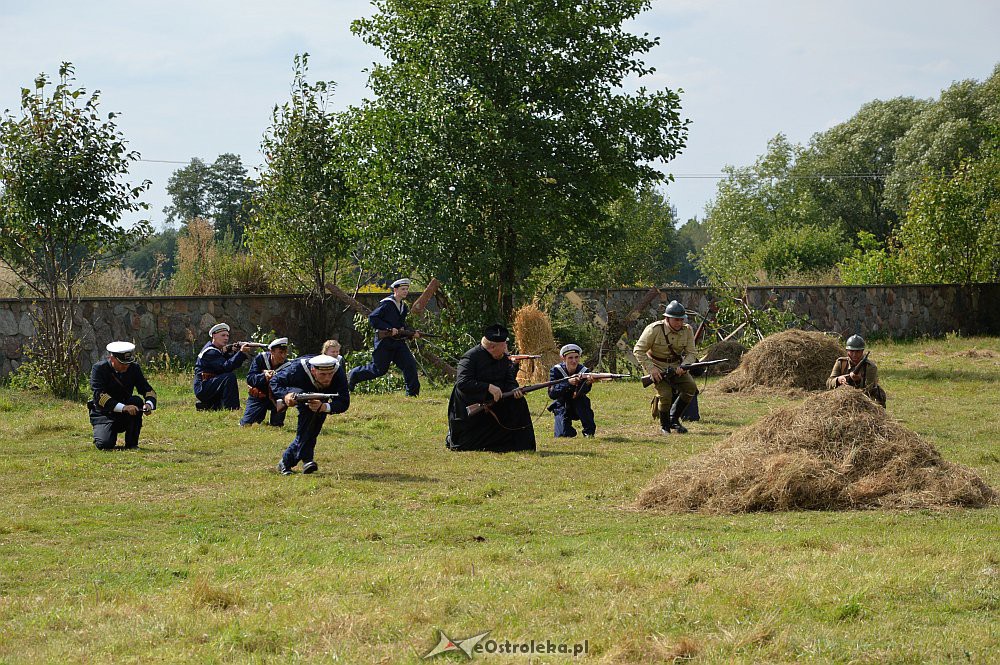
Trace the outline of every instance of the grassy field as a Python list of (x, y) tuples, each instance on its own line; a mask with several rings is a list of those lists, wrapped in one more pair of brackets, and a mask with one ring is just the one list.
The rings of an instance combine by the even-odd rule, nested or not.
[[(488, 631), (497, 644), (547, 641), (585, 646), (590, 662), (1000, 662), (1000, 509), (933, 511), (752, 514), (720, 517), (642, 514), (627, 507), (660, 469), (714, 445), (729, 433), (788, 400), (779, 397), (706, 394), (701, 401), (703, 419), (685, 436), (660, 437), (648, 413), (649, 393), (633, 383), (595, 387), (598, 439), (554, 440), (542, 393), (529, 395), (540, 450), (533, 454), (449, 453), (445, 448), (447, 389), (426, 390), (419, 398), (357, 395), (348, 413), (330, 418), (317, 446), (318, 475), (282, 477), (273, 468), (294, 433), (293, 414), (284, 430), (236, 427), (237, 414), (194, 412), (187, 375), (156, 375), (161, 409), (147, 421), (139, 451), (96, 452), (84, 406), (0, 390), (0, 663), (89, 662), (418, 662), (438, 642), (438, 628), (457, 640)], [(934, 444), (948, 460), (971, 466), (1000, 489), (1000, 339), (953, 339), (872, 346), (889, 398), (890, 413)], [(492, 662), (563, 662), (567, 656), (475, 655)], [(434, 660), (466, 661), (464, 654), (450, 653)]]

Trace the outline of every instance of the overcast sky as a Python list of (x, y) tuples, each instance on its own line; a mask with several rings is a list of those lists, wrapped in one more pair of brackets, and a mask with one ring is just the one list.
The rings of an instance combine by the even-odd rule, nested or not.
[[(652, 9), (634, 22), (631, 29), (661, 37), (661, 44), (645, 58), (658, 71), (643, 81), (647, 87), (682, 88), (683, 115), (693, 120), (687, 148), (680, 157), (661, 167), (678, 178), (665, 189), (681, 220), (701, 214), (716, 189), (714, 176), (726, 165), (746, 166), (765, 150), (767, 140), (781, 131), (796, 143), (851, 117), (865, 102), (905, 95), (931, 99), (954, 80), (987, 78), (1000, 58), (1000, 1), (991, 0), (654, 0)], [(197, 155), (208, 163), (224, 152), (238, 153), (250, 168), (262, 164), (258, 146), (274, 105), (287, 100), (294, 54), (310, 52), (310, 79), (336, 81), (335, 107), (357, 104), (367, 93), (365, 68), (380, 55), (349, 32), (350, 21), (373, 12), (366, 0), (264, 2), (260, 0), (139, 3), (120, 1), (0, 0), (0, 108), (18, 112), (20, 90), (42, 72), (55, 76), (61, 61), (73, 61), (80, 85), (102, 91), (102, 110), (120, 112), (119, 127), (144, 160), (133, 169), (133, 178), (151, 180), (149, 219), (161, 225), (169, 175)]]

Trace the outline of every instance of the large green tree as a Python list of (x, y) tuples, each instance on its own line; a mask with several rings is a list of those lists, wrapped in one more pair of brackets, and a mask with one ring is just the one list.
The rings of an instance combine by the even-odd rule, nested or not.
[(75, 287), (85, 276), (150, 232), (148, 222), (140, 222), (128, 229), (118, 225), (123, 214), (145, 209), (139, 199), (149, 181), (133, 186), (125, 181), (131, 163), (138, 159), (138, 153), (128, 150), (122, 134), (116, 129), (114, 112), (102, 117), (99, 108), (99, 93), (74, 87), (73, 66), (64, 62), (59, 70), (59, 81), (52, 89), (45, 73), (38, 76), (32, 89), (22, 88), (20, 117), (5, 112), (0, 128), (0, 256), (39, 299), (40, 313), (35, 341), (37, 358), (49, 388), (59, 396), (76, 396), (79, 378), (78, 340), (74, 329), (76, 309)]
[(239, 156), (231, 153), (223, 153), (211, 165), (196, 157), (186, 166), (176, 170), (168, 180), (167, 191), (171, 198), (171, 204), (163, 208), (167, 224), (179, 223), (184, 224), (195, 218), (210, 220), (217, 240), (231, 247), (242, 246), (245, 225), (250, 212), (250, 202), (257, 185), (248, 173)]
[(376, 98), (355, 110), (350, 124), (360, 202), (355, 210), (365, 222), (371, 242), (387, 260), (408, 256), (414, 269), (446, 279), (452, 296), (477, 318), (509, 317), (520, 281), (535, 268), (549, 262), (556, 249), (575, 246), (582, 255), (599, 256), (609, 241), (606, 206), (630, 191), (665, 178), (652, 162), (672, 159), (685, 145), (687, 122), (681, 119), (678, 94), (668, 89), (627, 91), (635, 81), (653, 72), (641, 59), (659, 40), (629, 33), (622, 25), (649, 7), (649, 0), (449, 0), (437, 2), (375, 0), (376, 14), (353, 24), (355, 33), (384, 52), (387, 61), (372, 66), (369, 84)]
[(307, 80), (308, 54), (295, 57), (291, 99), (274, 109), (272, 123), (264, 137), (261, 148), (266, 160), (253, 206), (254, 223), (247, 231), (247, 244), (255, 258), (281, 279), (303, 288), (317, 298), (325, 299), (327, 281), (337, 281), (338, 272), (346, 266), (354, 238), (353, 227), (345, 212), (348, 196), (342, 172), (342, 155), (340, 117), (329, 108), (335, 83), (320, 81), (312, 84)]

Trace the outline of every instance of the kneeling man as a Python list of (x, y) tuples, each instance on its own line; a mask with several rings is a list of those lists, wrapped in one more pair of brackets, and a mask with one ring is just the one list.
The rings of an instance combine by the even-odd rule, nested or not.
[[(115, 449), (118, 433), (125, 432), (125, 449), (137, 448), (143, 415), (151, 413), (156, 408), (156, 393), (146, 379), (140, 367), (134, 361), (135, 344), (118, 341), (108, 344), (106, 348), (109, 353), (108, 358), (93, 365), (90, 380), (94, 398), (88, 403), (90, 418), (94, 432), (94, 445), (101, 450)], [(132, 391), (138, 391), (142, 396), (134, 396)]]
[(563, 361), (551, 368), (548, 380), (553, 381), (569, 377), (567, 381), (556, 384), (548, 388), (549, 397), (554, 400), (547, 409), (555, 415), (554, 437), (575, 437), (577, 433), (572, 424), (572, 420), (580, 420), (584, 438), (593, 437), (596, 430), (595, 417), (588, 394), (594, 381), (585, 379), (580, 375), (589, 371), (587, 367), (580, 363), (582, 348), (575, 344), (568, 344), (559, 349)]
[[(486, 328), (480, 344), (466, 352), (459, 361), (455, 385), (450, 398), (448, 410), (449, 432), (446, 438), (447, 448), (456, 451), (470, 450), (500, 452), (536, 450), (535, 438), (530, 413), (516, 380), (518, 365), (507, 356), (508, 329), (499, 324), (494, 324)], [(471, 417), (467, 412), (467, 407), (487, 401), (495, 402), (486, 410)], [(503, 392), (515, 391), (513, 398), (499, 401)]]
[(277, 468), (282, 475), (290, 475), (299, 461), (303, 462), (303, 473), (309, 474), (319, 470), (314, 458), (314, 450), (317, 438), (328, 414), (346, 412), (350, 406), (350, 397), (346, 374), (337, 358), (324, 355), (300, 357), (277, 372), (269, 382), (271, 391), (276, 400), (282, 400), (287, 407), (296, 406), (296, 393), (305, 392), (336, 393), (330, 401), (311, 400), (298, 406), (298, 418), (296, 435), (279, 462)]
[(264, 422), (265, 416), (269, 415), (269, 425), (279, 427), (283, 426), (287, 409), (283, 402), (276, 401), (271, 395), (269, 382), (276, 372), (288, 364), (288, 337), (274, 339), (268, 346), (268, 350), (260, 353), (253, 360), (247, 376), (248, 394), (245, 412), (239, 424), (245, 426)]

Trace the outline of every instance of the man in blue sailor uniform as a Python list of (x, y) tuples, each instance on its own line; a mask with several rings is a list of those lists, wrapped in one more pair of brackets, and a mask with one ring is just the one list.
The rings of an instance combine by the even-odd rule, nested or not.
[[(150, 414), (156, 407), (156, 393), (148, 382), (139, 366), (134, 361), (134, 344), (120, 341), (109, 343), (106, 348), (109, 353), (108, 358), (93, 365), (90, 382), (94, 397), (88, 404), (90, 420), (93, 427), (95, 447), (100, 450), (115, 449), (118, 432), (125, 432), (125, 449), (137, 449), (143, 414)], [(137, 390), (140, 396), (132, 395)]]
[(268, 350), (260, 353), (254, 357), (247, 375), (248, 395), (244, 414), (240, 421), (240, 427), (264, 422), (265, 417), (270, 411), (269, 425), (283, 427), (286, 414), (286, 408), (283, 402), (277, 402), (271, 396), (269, 382), (276, 372), (289, 363), (288, 356), (288, 337), (282, 337), (274, 340), (268, 344)]
[(345, 412), (349, 409), (350, 399), (347, 377), (341, 364), (336, 358), (325, 355), (299, 357), (277, 372), (270, 381), (271, 391), (276, 400), (282, 400), (287, 407), (295, 405), (295, 394), (301, 392), (334, 393), (338, 396), (327, 402), (314, 400), (298, 405), (298, 419), (295, 437), (282, 456), (277, 468), (282, 475), (290, 475), (299, 461), (303, 462), (302, 472), (308, 474), (319, 470), (314, 458), (314, 453), (317, 437), (328, 414)]
[(549, 387), (548, 394), (553, 401), (548, 408), (555, 416), (554, 437), (575, 437), (577, 433), (572, 424), (572, 420), (580, 420), (585, 438), (593, 437), (596, 430), (595, 418), (588, 395), (594, 381), (579, 376), (590, 370), (580, 363), (581, 349), (577, 344), (568, 344), (559, 349), (563, 361), (550, 369), (549, 381), (554, 381), (568, 377), (568, 380)]
[(227, 348), (230, 336), (230, 326), (225, 323), (218, 323), (209, 330), (210, 340), (198, 354), (195, 366), (193, 388), (197, 399), (196, 410), (238, 410), (240, 406), (238, 384), (235, 371), (247, 358), (248, 345), (243, 345), (237, 350)]
[[(409, 309), (405, 302), (410, 286), (410, 279), (402, 278), (392, 283), (393, 295), (383, 299), (369, 315), (369, 322), (376, 331), (372, 362), (364, 366), (354, 368), (349, 375), (349, 386), (352, 391), (357, 383), (377, 378), (385, 374), (392, 362), (402, 371), (406, 387), (406, 394), (410, 396), (418, 396), (420, 387), (416, 362), (405, 340), (395, 336), (406, 327), (406, 319)], [(420, 338), (417, 333), (413, 338)]]

